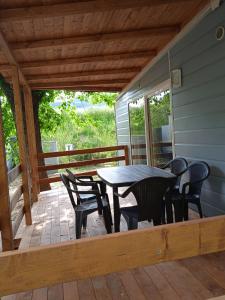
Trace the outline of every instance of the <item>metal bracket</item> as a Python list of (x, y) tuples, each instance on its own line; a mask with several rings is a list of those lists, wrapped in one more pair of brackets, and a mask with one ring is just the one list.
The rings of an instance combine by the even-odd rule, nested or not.
[(210, 0), (211, 5), (211, 9), (214, 11), (216, 9), (220, 6), (221, 0)]

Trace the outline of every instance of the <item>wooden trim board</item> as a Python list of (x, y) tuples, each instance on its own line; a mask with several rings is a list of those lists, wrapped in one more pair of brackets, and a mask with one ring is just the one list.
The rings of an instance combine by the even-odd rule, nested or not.
[(53, 245), (37, 247), (25, 250), (20, 250), (7, 252), (0, 254), (0, 296), (42, 287), (58, 283), (80, 279), (122, 271), (137, 267), (154, 264), (166, 261), (176, 260), (225, 250), (225, 216), (215, 217), (159, 226), (146, 229), (142, 229), (73, 241)]

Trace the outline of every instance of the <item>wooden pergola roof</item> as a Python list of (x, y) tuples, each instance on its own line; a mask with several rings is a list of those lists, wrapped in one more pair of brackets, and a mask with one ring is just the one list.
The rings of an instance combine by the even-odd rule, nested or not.
[(1, 46), (0, 59), (0, 71), (6, 79), (11, 80), (10, 65), (17, 65), (20, 72), (20, 80), (34, 89), (72, 89), (92, 91), (121, 91), (141, 70), (146, 64), (150, 62), (169, 41), (209, 2), (205, 0), (84, 0), (77, 1), (61, 0), (16, 0), (6, 1), (0, 0), (0, 42)]

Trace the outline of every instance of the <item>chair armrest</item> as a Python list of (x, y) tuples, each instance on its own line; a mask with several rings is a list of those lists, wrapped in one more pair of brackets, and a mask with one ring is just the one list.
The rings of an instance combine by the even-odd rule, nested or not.
[(130, 187), (126, 189), (128, 190), (125, 190), (122, 194), (115, 192), (113, 193), (117, 196), (123, 198), (127, 197), (130, 193), (130, 188)]
[(124, 198), (123, 194), (118, 193), (114, 192), (113, 194), (117, 196), (118, 197)]
[(79, 176), (76, 176), (77, 180), (82, 181), (84, 181), (86, 179), (90, 181), (94, 181), (92, 176), (85, 175), (81, 176), (83, 175)]
[(189, 187), (192, 185), (200, 183), (204, 181), (206, 179), (200, 179), (202, 180), (198, 180), (193, 182), (187, 182), (183, 184), (182, 189), (182, 194), (185, 195), (186, 194), (185, 191), (186, 193), (186, 189), (189, 185)]
[(170, 162), (167, 163), (167, 164), (161, 167), (161, 169), (165, 169), (169, 167), (170, 166)]

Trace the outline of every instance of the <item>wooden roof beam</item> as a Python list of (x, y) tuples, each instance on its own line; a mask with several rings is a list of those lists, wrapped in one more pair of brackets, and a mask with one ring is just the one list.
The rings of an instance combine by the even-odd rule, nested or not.
[(133, 67), (129, 68), (124, 68), (108, 69), (92, 70), (63, 73), (59, 73), (30, 75), (26, 75), (26, 77), (29, 82), (34, 81), (49, 79), (54, 79), (73, 78), (77, 78), (89, 76), (93, 76), (110, 75), (131, 74), (140, 72), (142, 68), (138, 67)]
[[(58, 66), (70, 64), (81, 64), (99, 62), (106, 62), (122, 60), (127, 60), (140, 58), (144, 58), (149, 59), (157, 55), (157, 50), (155, 49), (151, 49), (153, 50), (134, 52), (123, 53), (109, 54), (105, 54), (94, 56), (89, 56), (70, 58), (51, 60), (37, 61), (25, 62), (21, 62), (20, 65), (22, 69), (22, 70), (27, 69), (38, 68), (43, 67)], [(9, 69), (9, 65), (0, 65), (0, 71), (8, 70)]]
[(116, 79), (112, 80), (98, 80), (80, 81), (61, 82), (57, 82), (53, 83), (52, 82), (42, 83), (35, 83), (30, 85), (32, 89), (41, 88), (45, 88), (54, 86), (57, 87), (61, 87), (84, 86), (94, 86), (99, 85), (116, 84), (125, 84), (129, 83), (130, 80), (128, 79)]
[(173, 4), (182, 5), (186, 2), (194, 2), (194, 0), (130, 0), (109, 0), (105, 1), (97, 0), (92, 1), (80, 1), (73, 3), (49, 5), (45, 5), (30, 7), (28, 6), (23, 8), (3, 9), (0, 10), (0, 22), (22, 21), (31, 19), (40, 18), (67, 16), (82, 14), (95, 13), (103, 12), (107, 11), (134, 8), (147, 7), (151, 7), (169, 4)]
[(0, 47), (6, 58), (9, 64), (8, 68), (11, 72), (11, 67), (14, 66), (14, 67), (16, 66), (18, 70), (20, 81), (22, 81), (23, 85), (28, 86), (29, 86), (22, 72), (20, 67), (15, 58), (4, 36), (0, 30)]
[(124, 87), (118, 86), (114, 87), (110, 86), (106, 87), (108, 86), (79, 86), (63, 87), (51, 86), (47, 88), (39, 87), (33, 87), (32, 90), (61, 90), (78, 91), (95, 92), (121, 92), (123, 88)]
[(171, 34), (175, 34), (179, 32), (181, 27), (178, 23), (173, 25), (161, 26), (141, 29), (107, 33), (103, 33), (80, 35), (72, 37), (60, 38), (39, 40), (33, 41), (19, 42), (11, 43), (10, 45), (11, 49), (16, 50), (26, 50), (39, 48), (58, 47), (62, 47), (68, 45), (101, 42), (123, 40), (135, 39), (144, 38), (144, 37), (148, 38), (152, 36), (158, 36)]

